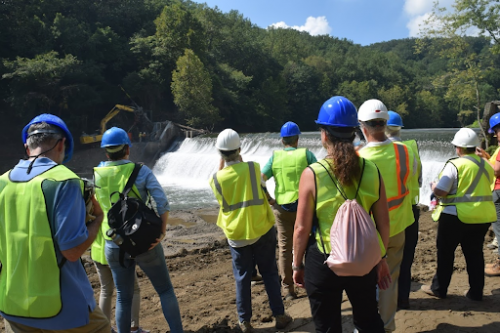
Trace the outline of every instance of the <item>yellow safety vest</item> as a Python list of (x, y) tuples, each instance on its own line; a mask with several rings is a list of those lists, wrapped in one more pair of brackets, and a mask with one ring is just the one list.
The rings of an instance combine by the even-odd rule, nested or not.
[[(96, 167), (94, 169), (94, 174), (96, 189), (96, 197), (104, 213), (104, 217), (100, 231), (92, 245), (91, 250), (91, 259), (104, 265), (108, 265), (105, 255), (105, 240), (110, 239), (106, 234), (107, 230), (110, 229), (108, 222), (107, 214), (112, 205), (110, 194), (117, 191), (122, 192), (135, 167), (135, 163), (130, 163), (108, 166)], [(129, 194), (129, 196), (141, 199), (139, 192), (134, 184)], [(119, 197), (116, 193), (113, 198), (114, 202), (118, 200)]]
[(380, 171), (385, 186), (388, 203), (390, 222), (390, 237), (394, 236), (405, 230), (409, 226), (414, 223), (414, 218), (412, 210), (412, 201), (409, 194), (409, 179), (413, 172), (413, 161), (414, 159), (413, 152), (402, 143), (393, 142), (378, 146), (371, 146), (363, 148), (358, 152), (361, 156), (375, 163)]
[(220, 209), (217, 224), (223, 231), (228, 239), (233, 240), (248, 240), (257, 238), (262, 236), (268, 232), (274, 224), (275, 220), (274, 215), (263, 190), (260, 184), (260, 177), (261, 173), (259, 164), (254, 162), (241, 162), (226, 167), (213, 175), (209, 182), (213, 192), (219, 203)]
[(298, 199), (298, 186), (302, 172), (308, 165), (306, 153), (306, 149), (300, 148), (301, 149), (275, 151), (273, 154), (272, 170), (276, 185), (275, 190), (275, 196), (276, 202), (280, 205), (282, 205), (294, 202)]
[(82, 192), (81, 200), (83, 201), (83, 183), (78, 176), (62, 165), (57, 165), (28, 181), (24, 182), (12, 182), (9, 177), (10, 171), (0, 176), (0, 255), (1, 268), (0, 281), (0, 311), (11, 316), (40, 319), (51, 318), (59, 314), (62, 308), (61, 289), (61, 274), (60, 269), (65, 261), (58, 263), (51, 227), (47, 213), (45, 195), (42, 188), (42, 183), (46, 181), (55, 182), (62, 182), (73, 179), (79, 180)]
[[(334, 163), (331, 161), (321, 160), (308, 166), (315, 173), (316, 191), (316, 214), (320, 228), (320, 232), (316, 232), (315, 236), (318, 250), (324, 253), (320, 237), (322, 237), (325, 248), (326, 254), (330, 253), (331, 249), (330, 240), (330, 231), (339, 207), (346, 201), (340, 193), (330, 177), (329, 172), (335, 180), (335, 176), (331, 173), (328, 163)], [(365, 159), (365, 165), (362, 179), (356, 200), (370, 215), (373, 204), (379, 200), (380, 184), (379, 173), (375, 164)], [(347, 197), (353, 199), (359, 183), (359, 177), (349, 186), (341, 186)], [(384, 256), (386, 251), (380, 235), (378, 235), (381, 252), (381, 256)], [(360, 167), (362, 164), (362, 158), (360, 158)]]
[(496, 222), (497, 216), (490, 189), (491, 179), (494, 178), (494, 172), (490, 165), (482, 159), (474, 154), (472, 154), (457, 158), (450, 159), (447, 163), (451, 163), (456, 167), (458, 174), (458, 184), (457, 193), (439, 199), (439, 205), (432, 215), (434, 221), (438, 221), (441, 214), (445, 207), (451, 205), (456, 206), (457, 211), (457, 215), (460, 221), (467, 224)]
[(417, 142), (414, 140), (409, 140), (401, 142), (408, 146), (412, 151), (417, 161), (417, 171), (415, 175), (411, 176), (409, 188), (410, 190), (410, 194), (412, 201), (412, 205), (417, 205), (419, 202), (420, 189), (419, 178), (422, 172), (422, 165), (419, 153)]

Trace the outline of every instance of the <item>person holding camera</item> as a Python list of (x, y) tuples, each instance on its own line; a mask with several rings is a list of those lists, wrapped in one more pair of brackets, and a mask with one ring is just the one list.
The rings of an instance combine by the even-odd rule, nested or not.
[(100, 147), (105, 149), (108, 161), (102, 162), (94, 170), (97, 198), (105, 214), (102, 229), (102, 234), (106, 241), (105, 248), (105, 257), (110, 267), (117, 290), (116, 311), (116, 320), (118, 333), (130, 333), (131, 312), (134, 289), (134, 281), (136, 277), (136, 264), (138, 264), (150, 280), (158, 294), (160, 299), (164, 316), (170, 327), (170, 331), (174, 333), (183, 332), (179, 306), (170, 278), (165, 260), (162, 245), (158, 246), (165, 235), (168, 216), (170, 207), (166, 196), (161, 186), (149, 168), (145, 166), (141, 167), (129, 195), (144, 201), (150, 196), (154, 199), (156, 210), (162, 221), (162, 233), (150, 247), (149, 251), (133, 257), (126, 253), (120, 263), (120, 247), (106, 233), (110, 229), (107, 215), (112, 205), (110, 196), (115, 192), (122, 192), (135, 167), (135, 163), (129, 161), (131, 142), (126, 132), (120, 128), (114, 127), (104, 132)]

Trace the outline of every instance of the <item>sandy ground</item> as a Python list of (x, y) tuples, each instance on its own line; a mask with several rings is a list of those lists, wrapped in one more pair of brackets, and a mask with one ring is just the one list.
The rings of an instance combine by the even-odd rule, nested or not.
[[(217, 209), (182, 210), (172, 212), (169, 222), (167, 237), (162, 243), (171, 277), (180, 305), (184, 327), (187, 332), (239, 332), (235, 301), (235, 288), (231, 265), (231, 256), (223, 234), (214, 223), (217, 216)], [(400, 310), (396, 316), (397, 332), (496, 332), (500, 332), (500, 277), (486, 277), (485, 296), (483, 302), (473, 302), (466, 299), (462, 294), (469, 287), (465, 263), (460, 247), (456, 250), (455, 270), (450, 287), (448, 298), (443, 300), (433, 298), (417, 290), (421, 284), (430, 282), (435, 271), (436, 263), (435, 239), (437, 226), (431, 219), (429, 213), (423, 213), (420, 222), (420, 235), (413, 267), (413, 277), (411, 299), (411, 310)], [(169, 328), (162, 314), (159, 298), (145, 275), (137, 268), (141, 290), (141, 320), (140, 325), (154, 332), (167, 332)], [(275, 332), (265, 290), (261, 283), (252, 287), (253, 297), (253, 314), (252, 323), (257, 332)], [(303, 332), (314, 332), (308, 300), (304, 290), (299, 290), (299, 299), (285, 302), (286, 309), (295, 319), (286, 331)], [(89, 256), (85, 255), (83, 259), (97, 300), (99, 291), (99, 281)], [(353, 332), (351, 305), (344, 295), (343, 314), (344, 332)], [(492, 262), (494, 254), (485, 247), (484, 251), (486, 262)], [(493, 239), (490, 231), (485, 240), (485, 245)]]

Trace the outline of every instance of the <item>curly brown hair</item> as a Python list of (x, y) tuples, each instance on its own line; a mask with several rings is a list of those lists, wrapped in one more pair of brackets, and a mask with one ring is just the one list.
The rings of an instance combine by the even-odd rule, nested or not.
[[(354, 129), (350, 128), (335, 128), (334, 130), (326, 126), (322, 127), (328, 140), (326, 149), (328, 153), (327, 157), (331, 157), (333, 163), (329, 163), (330, 169), (339, 181), (341, 185), (353, 185), (353, 179), (359, 178), (360, 168), (359, 158), (356, 152), (353, 143), (354, 137)], [(336, 136), (331, 132), (337, 132), (346, 133), (353, 132), (352, 136), (348, 138), (340, 138)]]

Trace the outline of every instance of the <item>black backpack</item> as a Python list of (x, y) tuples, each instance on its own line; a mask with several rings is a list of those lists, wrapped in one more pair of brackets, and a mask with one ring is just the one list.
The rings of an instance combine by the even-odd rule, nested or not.
[[(134, 257), (148, 251), (152, 243), (155, 243), (157, 238), (160, 238), (162, 233), (162, 220), (153, 209), (149, 207), (140, 199), (127, 196), (132, 188), (142, 165), (136, 163), (133, 172), (128, 180), (122, 193), (116, 191), (110, 194), (110, 200), (112, 205), (107, 215), (110, 228), (106, 233), (120, 248), (119, 262), (124, 267), (123, 261), (125, 252), (131, 256)], [(114, 203), (112, 198), (115, 194), (119, 194), (119, 200)]]

